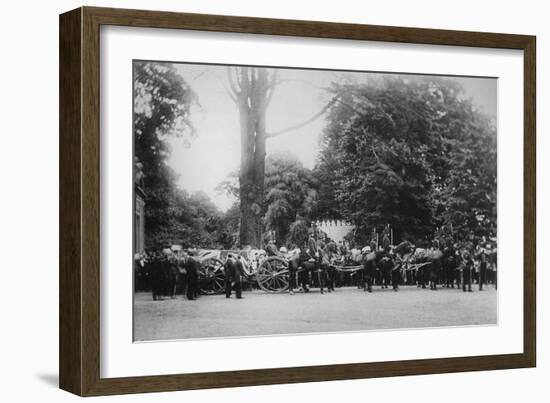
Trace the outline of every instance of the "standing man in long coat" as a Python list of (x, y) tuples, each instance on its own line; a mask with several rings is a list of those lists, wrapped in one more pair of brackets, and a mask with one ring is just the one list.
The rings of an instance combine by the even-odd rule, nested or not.
[(188, 300), (194, 300), (198, 298), (199, 292), (199, 283), (198, 281), (200, 268), (201, 266), (200, 261), (196, 258), (188, 254), (183, 257), (181, 263), (184, 268), (186, 272), (186, 279), (187, 285), (186, 296)]
[(241, 300), (242, 296), (242, 278), (244, 274), (244, 267), (242, 262), (240, 256), (228, 255), (228, 258), (224, 265), (224, 272), (225, 290), (226, 298), (231, 298), (232, 290), (233, 286), (235, 288), (236, 298)]
[(162, 255), (158, 251), (154, 251), (151, 259), (149, 263), (149, 268), (151, 285), (152, 297), (154, 301), (158, 300), (162, 300), (163, 291), (164, 285), (164, 272), (162, 259)]

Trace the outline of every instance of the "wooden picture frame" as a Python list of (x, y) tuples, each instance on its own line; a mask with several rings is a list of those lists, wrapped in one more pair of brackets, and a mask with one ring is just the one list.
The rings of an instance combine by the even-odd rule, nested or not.
[[(535, 285), (536, 253), (536, 155), (535, 140), (536, 42), (534, 36), (348, 24), (134, 10), (83, 7), (60, 15), (60, 295), (60, 388), (82, 396), (102, 395), (320, 381), (532, 367), (536, 365), (536, 289)], [(100, 29), (102, 25), (198, 30), (225, 33), (243, 33), (392, 42), (522, 50), (524, 54), (524, 231), (523, 258), (524, 300), (523, 353), (513, 354), (334, 365), (245, 370), (220, 372), (113, 378), (100, 378), (100, 285), (99, 268), (100, 228), (99, 115)]]

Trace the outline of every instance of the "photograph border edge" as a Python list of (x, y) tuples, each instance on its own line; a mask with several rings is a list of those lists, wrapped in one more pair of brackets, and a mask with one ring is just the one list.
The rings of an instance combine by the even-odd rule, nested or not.
[[(81, 396), (89, 396), (306, 382), (503, 369), (532, 367), (536, 365), (536, 36), (521, 35), (307, 21), (90, 7), (82, 7), (60, 15), (59, 128), (60, 171), (59, 242), (59, 388)], [(198, 30), (207, 31), (310, 37), (524, 50), (524, 321), (523, 328), (524, 350), (522, 354), (510, 354), (298, 367), (117, 378), (100, 378), (99, 257), (100, 232), (99, 227), (100, 152), (99, 143), (99, 37), (101, 25)]]

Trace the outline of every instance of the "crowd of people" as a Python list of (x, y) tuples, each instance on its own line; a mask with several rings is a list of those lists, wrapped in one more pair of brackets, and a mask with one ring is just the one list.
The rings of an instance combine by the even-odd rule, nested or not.
[(200, 260), (187, 253), (176, 253), (169, 249), (162, 250), (146, 251), (140, 254), (136, 254), (134, 265), (134, 287), (136, 291), (151, 291), (153, 300), (161, 300), (165, 298), (173, 298), (180, 293), (185, 295), (190, 301), (198, 298), (200, 294), (199, 286)]
[[(197, 250), (191, 249), (184, 251), (174, 251), (168, 247), (162, 250), (146, 251), (134, 256), (134, 285), (135, 291), (150, 291), (154, 301), (173, 298), (178, 294), (184, 294), (188, 300), (196, 300), (201, 296), (200, 283), (202, 272), (202, 260)], [(240, 255), (229, 253), (225, 261), (223, 273), (226, 296), (230, 298), (233, 290), (235, 290), (236, 298), (242, 298), (242, 287), (245, 271)], [(210, 279), (201, 279), (206, 282)]]
[[(392, 246), (388, 236), (384, 235), (379, 245), (374, 239), (368, 245), (361, 248), (351, 247), (347, 241), (336, 242), (327, 238), (321, 239), (312, 234), (302, 246), (294, 244), (289, 248), (278, 248), (272, 239), (263, 250), (255, 250), (254, 256), (248, 262), (238, 253), (228, 253), (224, 262), (224, 286), (226, 298), (231, 298), (233, 290), (237, 298), (242, 298), (243, 287), (247, 282), (250, 272), (244, 267), (251, 264), (253, 273), (263, 259), (274, 256), (284, 259), (288, 264), (288, 294), (293, 295), (296, 291), (309, 292), (311, 287), (318, 287), (321, 293), (335, 291), (336, 287), (351, 286), (370, 292), (377, 286), (398, 291), (401, 284), (436, 290), (440, 287), (461, 289), (465, 292), (473, 292), (472, 284), (476, 284), (479, 290), (488, 285), (497, 286), (497, 251), (495, 242), (484, 237), (459, 244), (448, 238), (441, 237), (432, 241), (430, 245), (421, 248), (408, 241)], [(161, 251), (144, 252), (135, 256), (135, 291), (152, 291), (153, 300), (172, 298), (181, 293), (190, 300), (199, 299), (202, 261), (196, 250), (174, 251), (168, 248)]]

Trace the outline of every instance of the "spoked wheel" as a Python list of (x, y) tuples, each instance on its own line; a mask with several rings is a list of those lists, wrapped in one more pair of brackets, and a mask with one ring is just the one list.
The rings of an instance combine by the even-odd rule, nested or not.
[(289, 277), (288, 262), (284, 259), (276, 256), (272, 256), (265, 259), (259, 266), (256, 278), (258, 285), (265, 291), (272, 293), (281, 293), (287, 290), (289, 286)]
[(224, 277), (224, 271), (223, 262), (216, 258), (209, 258), (202, 262), (201, 273), (199, 281), (199, 288), (201, 293), (209, 295), (219, 294), (223, 292), (225, 288)]

